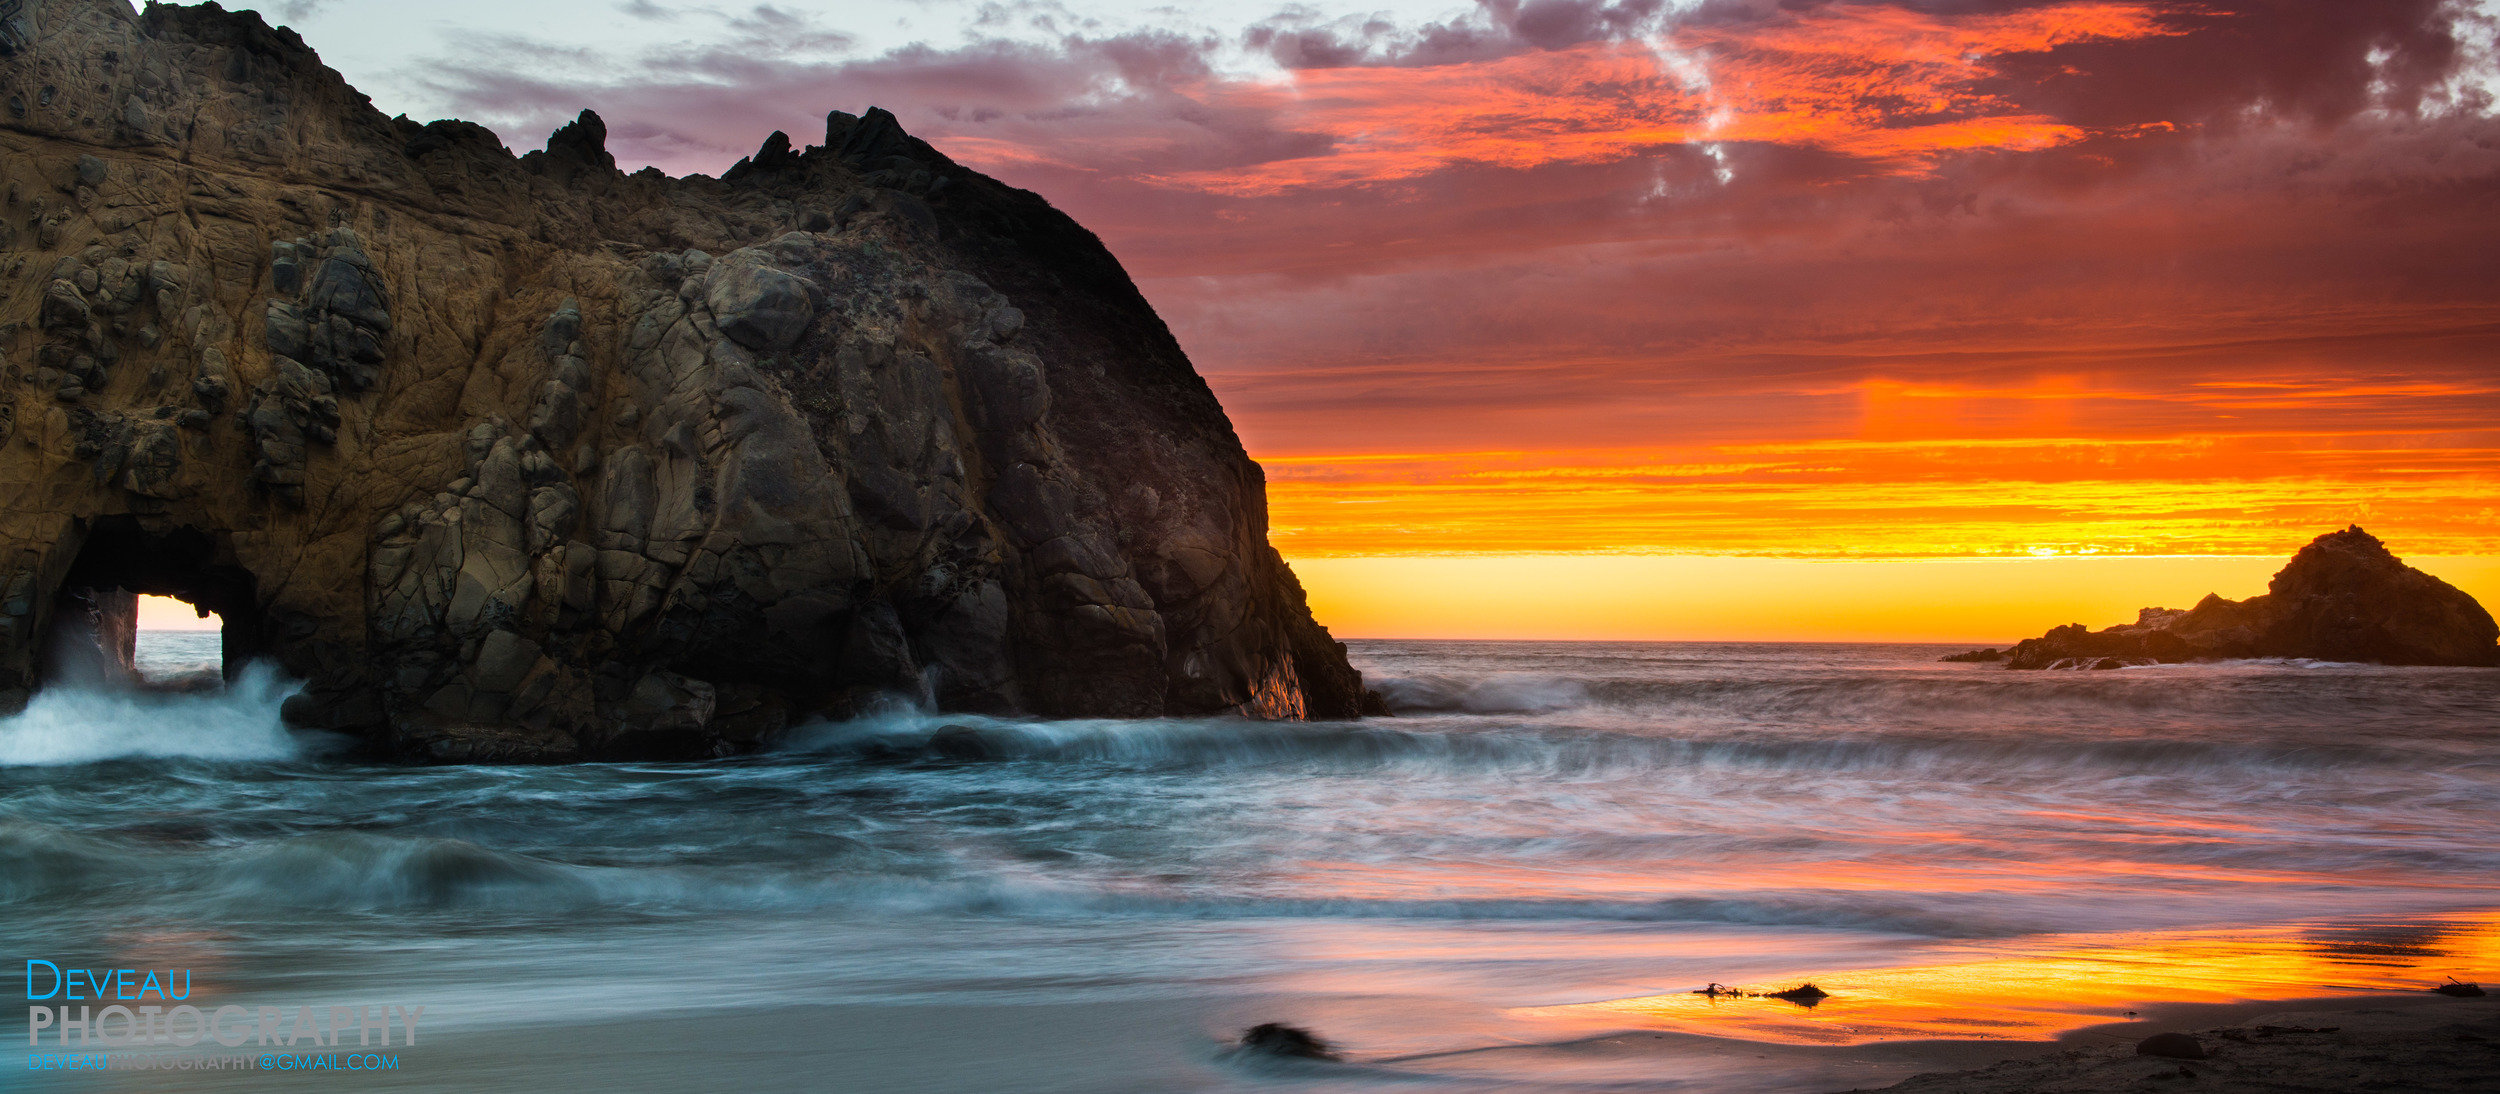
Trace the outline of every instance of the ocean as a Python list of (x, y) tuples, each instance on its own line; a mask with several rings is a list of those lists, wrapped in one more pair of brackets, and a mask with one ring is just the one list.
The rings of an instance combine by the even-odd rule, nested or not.
[[(1824, 1091), (1880, 1086), (1922, 1070), (1982, 1064), (2049, 1037), (2122, 1037), (2102, 1026), (2179, 1008), (2424, 989), (2444, 978), (2500, 978), (2500, 671), (2263, 661), (2037, 674), (1936, 661), (1955, 648), (1906, 645), (1351, 642), (1398, 716), (1355, 724), (991, 719), (894, 708), (856, 723), (799, 727), (772, 752), (705, 764), (402, 768), (356, 762), (340, 739), (282, 728), (277, 711), (293, 684), (257, 665), (221, 693), (46, 693), (0, 728), (0, 932), (15, 963), (184, 973), (190, 1001), (262, 1013), (424, 1007), (416, 1045), (390, 1047), (391, 1068), (288, 1076), (291, 1088), (376, 1090), (1337, 1091)], [(19, 1082), (43, 1089), (267, 1089), (262, 1070), (110, 1074), (43, 1070), (38, 1055), (77, 1053), (44, 1029)], [(1270, 1020), (1308, 1028), (1343, 1052), (1338, 1064), (1230, 1052), (1243, 1028)], [(143, 634), (142, 669), (157, 678), (214, 671), (216, 635)], [(157, 1048), (157, 1053), (370, 1054), (352, 1017), (340, 1047)], [(1752, 996), (1811, 980), (1832, 994), (1817, 1006)], [(28, 1035), (13, 984), (0, 1039)]]

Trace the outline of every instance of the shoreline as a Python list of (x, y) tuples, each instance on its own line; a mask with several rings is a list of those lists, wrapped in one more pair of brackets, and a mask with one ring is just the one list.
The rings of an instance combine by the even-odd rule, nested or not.
[[(1925, 1072), (1888, 1086), (1852, 1089), (1851, 1094), (2002, 1094), (2101, 1091), (2177, 1082), (2185, 1089), (2231, 1094), (2292, 1091), (2402, 1090), (2451, 1091), (2500, 1080), (2500, 997), (2456, 998), (2427, 992), (2350, 995), (2238, 1004), (2160, 1004), (2135, 1020), (2080, 1028), (2036, 1046), (2038, 1051), (1969, 1070)], [(2136, 1044), (2154, 1034), (2176, 1032), (2195, 1037), (2207, 1058), (2190, 1060), (2137, 1054)]]
[[(2043, 1040), (1935, 1037), (1824, 1044), (1754, 1039), (1726, 1032), (1629, 1027), (1551, 1041), (1485, 1045), (1386, 1057), (1353, 1053), (1343, 1065), (1409, 1081), (1514, 1081), (1522, 1073), (1539, 1073), (1558, 1083), (1638, 1084), (1670, 1079), (1681, 1089), (1778, 1092), (1785, 1094), (2039, 1094), (2132, 1089), (2151, 1075), (2175, 1074), (2182, 1063), (2200, 1075), (2192, 1090), (2338, 1092), (2355, 1089), (2418, 1089), (2400, 1085), (2363, 1086), (2341, 1081), (2313, 1088), (2283, 1081), (2283, 1073), (2316, 1071), (2315, 1049), (2323, 1047), (2351, 1056), (2387, 1055), (2386, 1075), (2409, 1077), (2443, 1054), (2458, 1076), (2500, 1075), (2500, 999), (2457, 999), (2424, 992), (2385, 991), (2224, 1003), (2150, 1003), (2134, 1018), (2073, 1028)], [(2197, 1036), (2215, 1058), (2193, 1062), (2135, 1055), (2135, 1045), (2147, 1037), (2174, 1031)], [(2340, 1026), (2338, 1034), (2250, 1036), (2246, 1044), (2216, 1036), (2214, 1031), (2262, 1026)], [(2418, 1041), (2420, 1032), (2478, 1022), (2491, 1052), (2477, 1058), (2474, 1041)], [(2262, 1077), (2253, 1083), (2217, 1085), (2208, 1064)], [(2442, 1091), (2474, 1088), (2461, 1081), (2417, 1088)], [(2289, 1050), (2286, 1064), (2266, 1061)]]

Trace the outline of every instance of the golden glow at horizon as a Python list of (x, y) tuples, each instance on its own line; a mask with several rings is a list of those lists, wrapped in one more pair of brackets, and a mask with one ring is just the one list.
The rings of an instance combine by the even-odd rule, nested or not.
[[(1735, 556), (1578, 555), (1289, 557), (1318, 619), (1340, 638), (1922, 642), (2000, 646), (2070, 622), (2100, 627), (2134, 620), (2142, 607), (2191, 607), (2208, 592), (2239, 600), (2263, 592), (2285, 555), (2205, 557), (2075, 557), (1825, 561)], [(2460, 588), (2487, 605), (2500, 605), (2500, 556), (2413, 558), (2406, 561)]]
[(2170, 932), (2108, 939), (2051, 939), (2028, 944), (2038, 949), (1939, 965), (1826, 973), (1804, 970), (1786, 983), (1746, 985), (1752, 991), (1784, 990), (1806, 979), (1834, 994), (1812, 1009), (1774, 999), (1723, 998), (1681, 993), (1518, 1010), (1522, 1016), (1583, 1026), (1644, 1028), (1801, 1044), (1841, 1045), (1923, 1038), (2045, 1040), (2069, 1030), (2116, 1021), (2153, 1004), (2265, 1002), (2389, 991), (2425, 992), (2448, 976), (2487, 982), (2500, 976), (2500, 914), (2486, 912), (2424, 917), (2403, 923), (2307, 924), (2273, 928)]
[[(2407, 557), (2500, 556), (2500, 432), (2468, 410), (2500, 389), (2489, 383), (2278, 373), (2269, 378), (2138, 381), (2087, 372), (2036, 374), (1997, 385), (1869, 378), (1826, 389), (1762, 390), (1760, 399), (1797, 406), (1786, 439), (1646, 448), (1567, 447), (1552, 424), (1522, 419), (1518, 431), (1546, 443), (1476, 451), (1265, 451), (1272, 542), (1294, 559), (1400, 556), (1662, 554), (1828, 559), (2008, 558), (2084, 556), (2237, 556), (2282, 559), (2317, 535), (2357, 522)], [(2223, 371), (2248, 375), (2255, 361)]]
[[(2183, 437), (2156, 441), (2062, 440), (1847, 440), (1727, 447), (1695, 452), (1590, 451), (1266, 456), (1272, 542), (1295, 557), (1548, 553), (1693, 553), (1822, 558), (2030, 557), (2064, 555), (2239, 555), (2284, 557), (2316, 535), (2359, 522), (2406, 556), (2500, 555), (2500, 464), (2491, 448), (2279, 452), (2272, 446)], [(2300, 473), (2246, 477), (2229, 474), (2260, 462), (2291, 463)]]
[(2321, 533), (2360, 523), (2409, 561), (2492, 605), (2500, 600), (2500, 452), (2484, 434), (2372, 432), (2074, 439), (2047, 432), (2069, 408), (2045, 393), (2016, 425), (2041, 432), (2014, 438), (1905, 437), (1952, 423), (1885, 407), (1915, 395), (1869, 391), (1860, 437), (1688, 449), (1266, 455), (1272, 541), (1301, 574), (1321, 620), (1346, 637), (2010, 641), (2074, 621), (2098, 627), (2132, 620), (2143, 606), (2189, 607), (2209, 592), (2236, 599), (2258, 594), (2292, 552)]

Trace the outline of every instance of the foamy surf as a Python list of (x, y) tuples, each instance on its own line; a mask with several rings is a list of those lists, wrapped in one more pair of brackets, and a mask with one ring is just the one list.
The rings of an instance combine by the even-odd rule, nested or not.
[(265, 663), (254, 663), (223, 690), (199, 693), (169, 694), (137, 690), (50, 688), (36, 694), (22, 713), (0, 721), (0, 766), (59, 766), (125, 759), (183, 759), (228, 762), (279, 761), (298, 757), (301, 746), (283, 725), (279, 707), (301, 686)]

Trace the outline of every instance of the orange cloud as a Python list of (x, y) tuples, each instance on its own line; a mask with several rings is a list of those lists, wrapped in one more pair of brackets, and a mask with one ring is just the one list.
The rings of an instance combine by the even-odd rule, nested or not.
[(2456, 437), (2357, 434), (2203, 435), (2141, 440), (2022, 438), (1946, 441), (1825, 441), (1674, 452), (1602, 450), (1267, 458), (1272, 537), (1289, 557), (1334, 557), (1647, 552), (1860, 559), (2069, 555), (2284, 555), (2327, 527), (2362, 522), (2412, 554), (2500, 555), (2500, 432)]
[(1989, 58), (2096, 39), (2128, 39), (2167, 34), (2151, 4), (2085, 3), (2006, 14), (1944, 17), (1893, 7), (1821, 7), (1769, 26), (1679, 28), (1654, 41), (1600, 41), (1560, 50), (1526, 52), (1487, 62), (1422, 66), (1358, 66), (1294, 71), (1269, 86), (1206, 81), (1184, 93), (1255, 107), (1287, 128), (1330, 135), (1335, 145), (1324, 153), (1240, 167), (1145, 176), (1163, 185), (1238, 196), (1270, 195), (1296, 188), (1410, 179), (1462, 163), (1521, 169), (1551, 164), (1607, 162), (1668, 145), (1756, 142), (1814, 149), (1866, 160), (1885, 172), (1918, 173), (1943, 153), (1987, 149), (2034, 150), (2075, 142), (2088, 134), (2083, 128), (2020, 108), (1981, 88), (1998, 74)]

